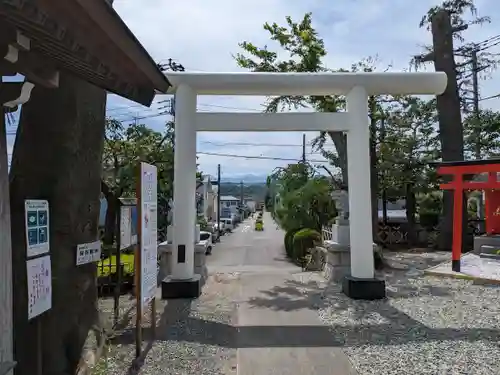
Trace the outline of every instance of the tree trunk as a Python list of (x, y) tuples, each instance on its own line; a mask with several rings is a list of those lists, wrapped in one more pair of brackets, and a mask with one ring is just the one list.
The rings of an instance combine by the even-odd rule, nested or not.
[(334, 144), (338, 157), (338, 166), (341, 170), (342, 180), (344, 186), (348, 186), (348, 182), (347, 159), (347, 135), (342, 132), (327, 132)]
[[(461, 116), (460, 99), (457, 82), (456, 67), (454, 57), (452, 27), (449, 12), (443, 10), (436, 13), (432, 20), (432, 28), (434, 52), (434, 60), (435, 70), (445, 72), (448, 78), (447, 86), (445, 92), (437, 97), (437, 105), (439, 124), (439, 135), (441, 146), (441, 156), (443, 161), (459, 161), (464, 160), (463, 143), (463, 130)], [(453, 231), (453, 192), (446, 189), (443, 193), (443, 216), (440, 226), (439, 249), (451, 250)]]
[(406, 214), (408, 229), (407, 227), (408, 239), (408, 245), (413, 246), (417, 244), (416, 219), (415, 221), (416, 211), (416, 198), (415, 193), (413, 189), (413, 184), (408, 183), (405, 185), (406, 207)]
[(106, 95), (104, 91), (91, 85), (62, 73), (58, 90), (35, 87), (29, 102), (23, 106), (14, 150), (10, 175), (14, 280), (18, 293), (14, 294), (15, 354), (18, 364), (15, 375), (32, 375), (36, 373), (36, 360), (37, 340), (35, 320), (27, 321), (28, 310), (26, 272), (26, 251), (24, 233), (24, 199), (47, 199), (50, 206), (50, 250), (52, 265), (52, 309), (38, 318), (42, 325), (43, 375), (73, 375), (80, 359), (81, 351), (89, 331), (98, 322), (96, 276), (96, 265), (90, 264), (76, 267), (76, 245), (95, 241), (98, 236), (98, 220), (100, 209), (100, 174), (103, 143)]

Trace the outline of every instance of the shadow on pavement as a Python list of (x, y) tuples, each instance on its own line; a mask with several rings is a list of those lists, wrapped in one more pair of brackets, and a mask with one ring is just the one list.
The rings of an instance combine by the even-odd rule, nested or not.
[[(179, 341), (232, 348), (293, 347), (330, 347), (372, 345), (399, 345), (404, 343), (452, 340), (473, 341), (486, 340), (496, 342), (500, 341), (500, 329), (473, 329), (433, 328), (426, 326), (384, 301), (362, 303), (346, 299), (339, 299), (330, 307), (339, 313), (348, 309), (352, 320), (362, 322), (362, 324), (336, 324), (320, 326), (251, 326), (240, 327), (218, 322), (216, 316), (211, 320), (201, 319), (192, 314), (191, 304), (197, 301), (173, 300), (169, 301), (162, 314), (156, 330), (156, 341)], [(268, 298), (254, 298), (248, 301), (251, 306), (268, 308), (285, 311), (307, 308), (319, 309), (326, 307), (322, 295), (322, 289), (313, 282), (303, 283), (290, 281), (285, 287), (274, 287), (265, 292)], [(113, 344), (134, 344), (134, 330), (129, 330), (111, 340)], [(385, 324), (372, 324), (366, 323), (374, 313), (382, 317)], [(144, 340), (152, 342), (151, 329), (144, 329)], [(432, 294), (435, 290), (429, 288), (428, 293)], [(437, 294), (441, 295), (444, 291), (438, 289)]]

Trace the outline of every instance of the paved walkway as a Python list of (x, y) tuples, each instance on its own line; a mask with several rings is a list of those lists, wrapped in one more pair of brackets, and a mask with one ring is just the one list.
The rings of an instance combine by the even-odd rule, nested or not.
[(238, 274), (238, 288), (232, 291), (233, 297), (238, 301), (234, 321), (237, 328), (235, 343), (237, 350), (237, 374), (242, 375), (280, 375), (284, 374), (297, 375), (347, 375), (356, 374), (347, 357), (339, 347), (339, 342), (333, 342), (333, 337), (326, 326), (319, 321), (316, 305), (321, 297), (318, 285), (319, 275), (302, 272), (300, 268), (288, 263), (283, 253), (283, 232), (276, 228), (270, 216), (267, 212), (264, 216), (265, 232), (254, 232), (252, 221), (245, 222), (219, 246), (214, 250), (214, 254), (208, 261), (209, 272), (213, 274)]
[(175, 375), (349, 375), (355, 374), (349, 361), (340, 348), (341, 344), (319, 320), (318, 307), (321, 303), (321, 277), (317, 274), (303, 272), (284, 257), (283, 233), (276, 228), (269, 214), (264, 214), (264, 232), (255, 232), (252, 219), (246, 221), (214, 247), (212, 255), (207, 258), (209, 276), (200, 298), (195, 300), (177, 300), (161, 301), (158, 294), (156, 334), (153, 342), (151, 337), (149, 314), (145, 314), (144, 325), (144, 339), (141, 359), (134, 362), (135, 318), (111, 340), (111, 347), (106, 360), (99, 364), (96, 374), (121, 375), (127, 374), (156, 375), (170, 374)]

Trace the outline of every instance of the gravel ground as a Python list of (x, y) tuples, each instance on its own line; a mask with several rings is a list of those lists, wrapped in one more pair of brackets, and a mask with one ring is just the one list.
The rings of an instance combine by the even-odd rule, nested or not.
[(344, 350), (360, 374), (411, 375), (429, 374), (436, 375), (447, 374), (499, 375), (500, 369), (500, 286), (475, 285), (472, 281), (424, 276), (423, 269), (449, 259), (450, 253), (395, 253), (388, 255), (389, 260), (400, 265), (400, 270), (385, 271), (378, 276), (386, 278), (388, 299), (384, 301), (353, 301), (342, 295), (339, 285), (331, 284), (324, 290), (323, 301), (319, 309), (320, 317), (325, 324), (331, 326), (331, 332), (344, 346)]
[(143, 324), (144, 329), (143, 350), (145, 354), (140, 361), (134, 361), (135, 351), (134, 333), (135, 315), (129, 325), (112, 339), (107, 354), (94, 369), (94, 375), (120, 375), (140, 373), (142, 375), (190, 375), (194, 374), (205, 375), (230, 375), (236, 373), (236, 350), (234, 346), (236, 331), (232, 326), (236, 311), (236, 298), (231, 297), (239, 292), (238, 274), (211, 275), (203, 289), (203, 295), (198, 299), (191, 302), (185, 300), (157, 301), (157, 318), (156, 339), (153, 343), (150, 339), (150, 319), (145, 318)]

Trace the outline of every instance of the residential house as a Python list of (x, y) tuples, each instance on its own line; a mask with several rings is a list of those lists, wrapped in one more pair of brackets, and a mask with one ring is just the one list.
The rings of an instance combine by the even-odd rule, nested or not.
[(256, 202), (253, 198), (249, 197), (247, 197), (243, 199), (243, 203), (245, 207), (246, 206), (250, 212), (255, 212), (256, 210)]
[(228, 217), (232, 214), (236, 214), (238, 212), (238, 208), (240, 204), (240, 199), (233, 196), (221, 196), (220, 199), (220, 203), (221, 217)]
[(197, 211), (198, 215), (203, 217), (208, 220), (215, 217), (216, 213), (214, 202), (214, 196), (217, 196), (214, 192), (214, 187), (212, 183), (212, 177), (206, 175), (202, 181), (197, 181), (197, 188), (196, 192), (197, 196)]

